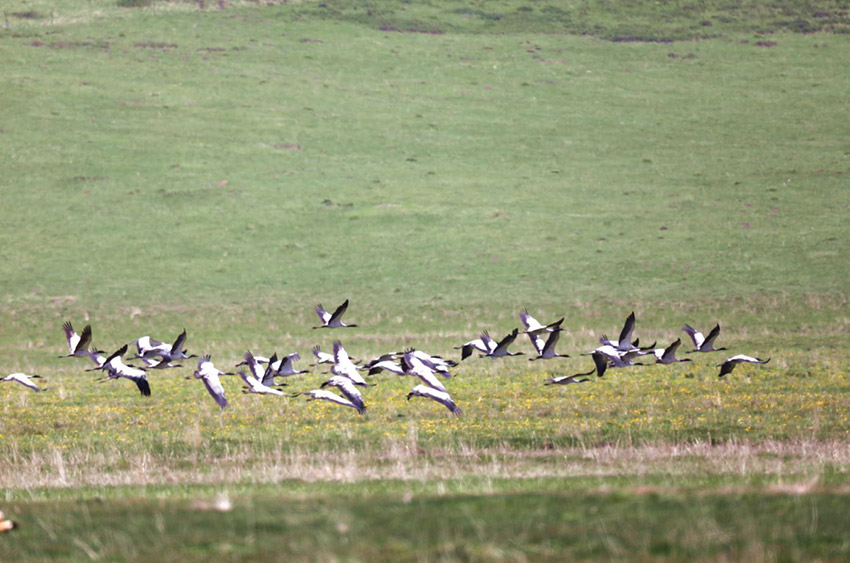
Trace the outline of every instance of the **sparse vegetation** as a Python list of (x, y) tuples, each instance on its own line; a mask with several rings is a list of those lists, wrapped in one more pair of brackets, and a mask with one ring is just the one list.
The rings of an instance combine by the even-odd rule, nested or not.
[(154, 0), (117, 0), (117, 5), (122, 8), (141, 8), (151, 6)]

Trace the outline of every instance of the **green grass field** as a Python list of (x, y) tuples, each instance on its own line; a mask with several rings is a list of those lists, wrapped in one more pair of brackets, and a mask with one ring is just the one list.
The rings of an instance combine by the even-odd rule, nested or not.
[[(45, 394), (0, 383), (0, 508), (22, 528), (0, 536), (0, 561), (79, 560), (844, 560), (850, 548), (842, 523), (850, 513), (849, 244), (850, 123), (847, 108), (850, 8), (843, 2), (396, 2), (151, 2), (9, 0), (0, 34), (0, 230), (5, 267), (0, 270), (0, 375), (20, 371), (44, 375)], [(192, 366), (148, 374), (153, 396), (143, 399), (129, 381), (95, 382), (86, 360), (64, 359), (63, 321), (93, 325), (95, 345), (109, 352), (145, 334), (168, 340), (187, 327), (189, 349), (230, 370), (246, 351), (309, 354), (340, 337), (351, 354), (362, 359), (412, 346), (459, 360), (457, 346), (487, 329), (499, 337), (516, 326), (523, 306), (542, 321), (566, 316), (559, 350), (572, 358), (538, 362), (473, 358), (462, 362), (446, 385), (465, 413), (459, 419), (426, 399), (404, 400), (412, 380), (380, 374), (365, 392), (366, 415), (315, 402), (240, 394), (239, 378), (223, 379), (231, 406), (222, 413), (191, 374)], [(681, 324), (724, 327), (718, 343), (737, 353), (773, 358), (767, 366), (742, 366), (722, 380), (716, 374), (727, 352), (693, 355), (693, 363), (614, 370), (582, 386), (544, 387), (545, 378), (590, 369), (589, 352), (603, 332), (614, 337), (633, 309), (642, 344), (685, 338)], [(314, 331), (316, 302), (335, 306), (348, 297), (354, 330)], [(326, 379), (325, 368), (289, 380), (289, 392), (313, 389)], [(513, 348), (531, 352), (524, 337)]]

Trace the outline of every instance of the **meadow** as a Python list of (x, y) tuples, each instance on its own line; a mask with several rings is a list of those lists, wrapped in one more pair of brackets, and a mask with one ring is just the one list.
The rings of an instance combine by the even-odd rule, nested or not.
[[(850, 512), (849, 241), (848, 7), (840, 2), (423, 2), (151, 2), (9, 0), (0, 34), (0, 230), (5, 267), (0, 270), (0, 376), (19, 370), (44, 375), (44, 394), (0, 383), (0, 509), (20, 522), (21, 530), (0, 536), (0, 560), (517, 560), (612, 559), (707, 560), (842, 560), (850, 550), (843, 523)], [(95, 345), (109, 352), (145, 334), (168, 341), (186, 327), (189, 349), (230, 370), (247, 349), (266, 354), (299, 351), (306, 366), (313, 344), (328, 350), (336, 337), (359, 359), (411, 346), (459, 360), (458, 346), (485, 329), (500, 337), (516, 326), (522, 307), (544, 321), (566, 316), (558, 361), (469, 358), (446, 384), (465, 414), (457, 419), (435, 402), (405, 398), (412, 381), (380, 374), (364, 392), (367, 414), (299, 399), (242, 395), (238, 378), (223, 378), (231, 405), (222, 412), (190, 374), (194, 365), (149, 374), (152, 396), (144, 399), (128, 381), (96, 382), (84, 359), (64, 359), (63, 321), (93, 325)], [(680, 326), (723, 326), (719, 346), (772, 360), (765, 366), (741, 366), (721, 380), (716, 373), (727, 353), (695, 354), (691, 363), (612, 370), (584, 385), (543, 386), (546, 377), (590, 370), (589, 352), (603, 333), (614, 337), (632, 310), (642, 344), (687, 339)], [(354, 330), (314, 331), (316, 302), (332, 307), (348, 297)], [(325, 368), (288, 380), (290, 392), (315, 388), (326, 378)], [(531, 352), (523, 338), (513, 348)]]

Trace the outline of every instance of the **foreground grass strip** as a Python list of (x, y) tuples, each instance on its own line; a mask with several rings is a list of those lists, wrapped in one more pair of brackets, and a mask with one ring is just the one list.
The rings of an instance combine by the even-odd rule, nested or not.
[(330, 494), (309, 499), (270, 496), (220, 499), (216, 502), (150, 500), (25, 503), (7, 506), (22, 524), (21, 531), (0, 541), (0, 556), (3, 560), (168, 559), (178, 557), (182, 561), (230, 560), (234, 558), (276, 560), (309, 559), (402, 560), (556, 558), (654, 558), (682, 560), (726, 558), (755, 561), (805, 557), (835, 559), (850, 556), (850, 546), (846, 539), (847, 496), (832, 494), (665, 494), (652, 493), (574, 494), (535, 493), (474, 495), (374, 495), (338, 498)]

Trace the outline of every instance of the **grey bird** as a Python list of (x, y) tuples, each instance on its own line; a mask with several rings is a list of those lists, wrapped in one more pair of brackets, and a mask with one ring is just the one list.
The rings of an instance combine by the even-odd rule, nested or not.
[(462, 409), (457, 406), (448, 392), (439, 390), (423, 385), (416, 385), (407, 396), (407, 400), (409, 401), (411, 397), (416, 396), (429, 398), (443, 405), (455, 416), (461, 416), (463, 413)]

